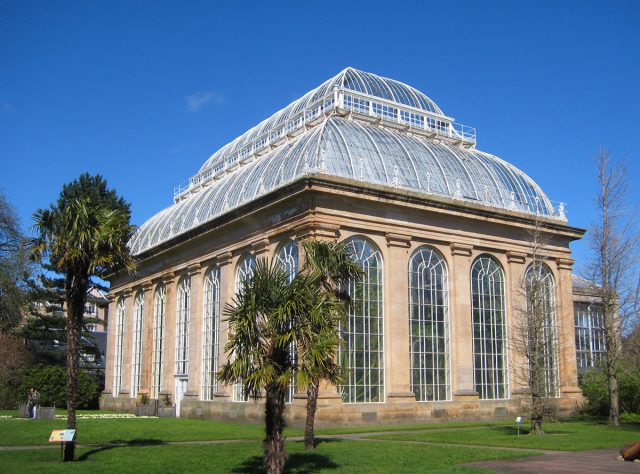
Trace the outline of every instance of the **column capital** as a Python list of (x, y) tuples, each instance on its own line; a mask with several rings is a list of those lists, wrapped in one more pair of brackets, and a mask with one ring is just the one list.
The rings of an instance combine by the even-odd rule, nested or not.
[(256, 241), (251, 244), (251, 249), (254, 254), (256, 257), (263, 254), (268, 252), (268, 249), (270, 242), (268, 238), (263, 238)]
[(506, 255), (507, 257), (507, 261), (510, 263), (517, 263), (521, 264), (525, 263), (526, 258), (526, 254), (521, 252), (511, 251), (507, 251)]
[(401, 234), (391, 233), (386, 233), (385, 236), (387, 243), (387, 247), (399, 247), (406, 248), (410, 247), (411, 243), (411, 236)]
[(298, 226), (293, 229), (298, 240), (310, 239), (317, 240), (325, 240), (336, 241), (340, 234), (340, 225), (321, 222), (307, 222)]
[(152, 282), (157, 285), (158, 284), (170, 284), (175, 280), (176, 276), (177, 275), (173, 272), (168, 272), (156, 278), (152, 279)]
[(453, 242), (450, 245), (452, 255), (465, 256), (472, 256), (473, 245), (466, 244)]
[(557, 268), (560, 270), (566, 270), (571, 271), (574, 263), (575, 263), (575, 260), (571, 258), (558, 258), (556, 261)]

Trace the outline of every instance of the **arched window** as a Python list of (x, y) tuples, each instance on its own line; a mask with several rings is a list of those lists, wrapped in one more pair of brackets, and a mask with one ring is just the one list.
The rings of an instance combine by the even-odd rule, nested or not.
[(508, 374), (505, 295), (505, 282), (503, 269), (493, 258), (487, 255), (482, 255), (474, 261), (471, 271), (472, 320), (473, 328), (473, 348), (474, 382), (475, 388), (481, 399), (502, 399), (508, 397)]
[(152, 372), (151, 391), (151, 398), (158, 398), (159, 394), (162, 389), (164, 362), (163, 364), (164, 336), (165, 313), (166, 297), (166, 287), (160, 284), (156, 289), (154, 296), (153, 334)]
[(142, 292), (138, 292), (135, 298), (133, 328), (133, 339), (131, 359), (131, 397), (136, 397), (140, 388), (141, 380), (141, 365), (143, 334), (144, 308), (144, 295)]
[(417, 401), (450, 400), (449, 317), (448, 273), (446, 263), (439, 252), (429, 247), (419, 247), (409, 261), (409, 301), (411, 369), (411, 389), (415, 393)]
[[(527, 331), (528, 353), (530, 364), (536, 360), (541, 361), (544, 373), (544, 380), (536, 381), (535, 376), (529, 381), (534, 384), (540, 384), (539, 389), (534, 391), (540, 393), (543, 389), (545, 397), (559, 397), (558, 348), (555, 296), (555, 285), (552, 273), (543, 262), (535, 262), (528, 267), (525, 276), (527, 294), (526, 298), (527, 308), (526, 315), (527, 319), (526, 326)], [(542, 381), (545, 387), (540, 386)]]
[(373, 244), (361, 237), (353, 237), (346, 242), (346, 247), (352, 254), (352, 259), (360, 264), (364, 272), (359, 281), (350, 281), (347, 290), (352, 300), (347, 322), (342, 331), (343, 343), (340, 348), (339, 359), (343, 367), (348, 370), (347, 384), (340, 386), (343, 401), (347, 403), (372, 402), (384, 402), (384, 363), (383, 330), (383, 276), (382, 259), (379, 251)]
[(220, 301), (220, 273), (219, 268), (215, 267), (206, 274), (203, 290), (203, 341), (202, 352), (203, 356), (202, 367), (202, 377), (201, 400), (212, 400), (217, 387), (217, 383), (215, 374), (218, 370), (219, 350)]
[[(236, 273), (236, 294), (241, 287), (244, 281), (250, 280), (253, 276), (256, 264), (256, 257), (252, 254), (246, 254), (238, 262)], [(237, 402), (243, 402), (248, 400), (248, 395), (244, 390), (242, 383), (235, 383), (233, 387), (232, 397), (232, 401)]]
[[(279, 247), (275, 255), (275, 263), (285, 270), (289, 276), (289, 282), (293, 281), (298, 271), (298, 245), (296, 241), (289, 239)], [(295, 392), (295, 380), (293, 380), (289, 385), (289, 389), (285, 395), (285, 403), (292, 403)], [(289, 356), (294, 366), (297, 358), (297, 351), (295, 344), (291, 344), (288, 349)]]
[(117, 397), (122, 386), (122, 370), (124, 325), (125, 315), (125, 301), (123, 297), (118, 301), (117, 308), (115, 338), (114, 365), (113, 396)]
[(189, 333), (190, 305), (190, 277), (184, 277), (180, 282), (177, 293), (176, 330), (176, 342), (175, 375), (188, 375), (188, 369)]
[(276, 263), (284, 269), (289, 276), (289, 281), (292, 281), (296, 276), (298, 269), (298, 245), (296, 241), (289, 239), (279, 247), (276, 253), (275, 258)]
[(256, 264), (256, 259), (255, 255), (251, 254), (245, 254), (239, 261), (237, 266), (236, 275), (236, 292), (240, 289), (241, 285), (244, 281), (253, 277), (254, 272)]

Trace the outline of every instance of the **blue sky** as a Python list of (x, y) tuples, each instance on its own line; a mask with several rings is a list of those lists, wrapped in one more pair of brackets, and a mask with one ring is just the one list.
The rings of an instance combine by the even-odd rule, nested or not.
[[(134, 223), (139, 225), (172, 202), (173, 187), (187, 181), (215, 150), (349, 65), (410, 84), (430, 96), (449, 116), (478, 130), (478, 148), (504, 158), (531, 176), (554, 201), (566, 201), (570, 225), (586, 228), (592, 223), (595, 184), (592, 158), (602, 143), (617, 157), (627, 156), (631, 164), (632, 202), (640, 199), (640, 155), (640, 1), (550, 1), (360, 2), (308, 1), (272, 2), (14, 1), (0, 0), (0, 187), (15, 206), (26, 229), (34, 210), (54, 202), (63, 184), (85, 171), (102, 174), (132, 205)], [(588, 246), (581, 242), (572, 245), (580, 269)]]

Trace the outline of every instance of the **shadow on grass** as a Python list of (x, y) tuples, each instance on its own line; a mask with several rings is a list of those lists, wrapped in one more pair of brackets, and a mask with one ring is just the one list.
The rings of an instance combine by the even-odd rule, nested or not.
[[(318, 454), (315, 452), (290, 453), (284, 469), (286, 473), (313, 473), (332, 469), (336, 469), (340, 466), (326, 456)], [(256, 473), (264, 473), (265, 471), (262, 457), (258, 456), (251, 456), (230, 472), (243, 474)], [(317, 446), (323, 443), (328, 443), (341, 442), (344, 440), (338, 439), (316, 439), (314, 446)], [(304, 444), (300, 441), (295, 444)]]
[(84, 461), (88, 460), (90, 456), (102, 452), (117, 448), (137, 446), (148, 446), (161, 445), (165, 443), (161, 440), (155, 439), (134, 439), (132, 440), (113, 440), (108, 444), (87, 451), (77, 458), (77, 461)]
[[(290, 455), (286, 463), (285, 468), (286, 473), (298, 472), (313, 473), (331, 469), (335, 469), (340, 466), (325, 456), (313, 453), (295, 453)], [(263, 458), (259, 456), (252, 456), (244, 461), (242, 464), (231, 470), (231, 472), (245, 474), (262, 473), (266, 472), (264, 468)]]

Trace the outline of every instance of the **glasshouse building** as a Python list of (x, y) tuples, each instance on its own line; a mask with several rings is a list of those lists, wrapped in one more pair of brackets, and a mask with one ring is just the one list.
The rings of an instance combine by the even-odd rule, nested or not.
[[(528, 365), (514, 334), (524, 301), (522, 284), (532, 272), (532, 231), (540, 228), (546, 240), (542, 273), (548, 310), (546, 334), (551, 343), (545, 362), (546, 389), (559, 413), (571, 412), (582, 399), (577, 383), (576, 335), (570, 242), (581, 238), (585, 231), (568, 225), (563, 204), (554, 204), (530, 177), (499, 157), (477, 150), (475, 129), (457, 123), (423, 93), (403, 83), (349, 67), (215, 152), (182, 188), (174, 190), (174, 203), (141, 225), (128, 245), (140, 262), (136, 274), (111, 274), (106, 391), (101, 398), (102, 408), (133, 411), (142, 400), (173, 407), (177, 416), (258, 420), (263, 417), (263, 404), (244, 398), (241, 387), (217, 383), (215, 374), (226, 358), (227, 324), (221, 313), (243, 279), (250, 277), (257, 259), (268, 257), (295, 273), (302, 258), (300, 242), (306, 238), (344, 241), (365, 273), (348, 288), (354, 300), (343, 328), (340, 358), (348, 371), (343, 386), (324, 385), (320, 391), (317, 422), (327, 424), (495, 418), (520, 414), (528, 395), (527, 382), (519, 376)], [(286, 411), (290, 422), (305, 420), (305, 392), (291, 387)]]

